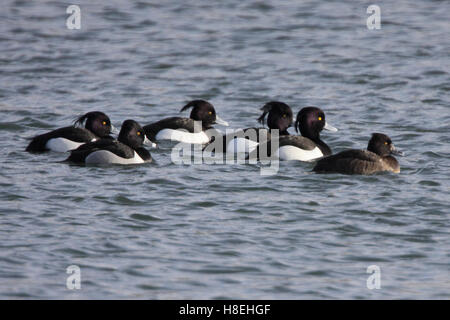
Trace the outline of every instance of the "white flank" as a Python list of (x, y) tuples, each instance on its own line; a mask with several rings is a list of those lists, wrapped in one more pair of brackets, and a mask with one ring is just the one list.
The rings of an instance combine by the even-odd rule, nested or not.
[(209, 139), (205, 132), (191, 133), (186, 131), (169, 129), (160, 130), (156, 136), (156, 140), (167, 140), (176, 141), (193, 144), (204, 144), (209, 142)]
[(304, 150), (294, 146), (288, 145), (284, 146), (282, 146), (278, 149), (279, 155), (279, 159), (282, 160), (291, 160), (308, 161), (322, 157), (323, 155), (320, 149), (317, 147), (311, 150)]
[(69, 140), (65, 138), (53, 138), (48, 141), (46, 145), (46, 148), (53, 151), (58, 152), (65, 152), (76, 149), (76, 148), (85, 143), (76, 142)]
[(257, 145), (258, 147), (258, 142), (243, 138), (235, 138), (228, 142), (228, 144), (226, 150), (227, 153), (249, 153), (256, 149)]

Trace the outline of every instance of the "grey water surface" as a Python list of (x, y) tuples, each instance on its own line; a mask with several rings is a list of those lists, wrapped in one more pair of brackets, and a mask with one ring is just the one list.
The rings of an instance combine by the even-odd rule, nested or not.
[[(200, 1), (76, 1), (81, 9), (81, 30), (69, 30), (66, 25), (68, 1), (3, 0), (0, 18), (0, 299), (223, 299), (450, 299), (450, 265), (449, 208), (450, 76), (449, 1), (443, 1)], [(84, 167), (61, 163), (67, 154), (29, 154), (24, 151), (30, 137), (71, 123), (75, 117), (92, 110), (107, 112), (116, 128), (128, 117), (145, 124), (176, 114), (187, 101), (202, 98), (214, 104), (218, 114), (235, 128), (256, 126), (262, 104), (271, 100), (285, 101), (297, 113), (303, 106), (318, 105), (326, 112), (328, 122), (340, 130), (335, 133), (322, 132), (322, 136), (335, 153), (348, 148), (365, 148), (372, 132), (387, 133), (406, 156), (399, 159), (401, 174), (383, 173), (372, 176), (318, 175), (311, 172), (313, 163), (282, 162), (277, 175), (261, 176), (259, 165), (227, 164), (178, 165), (171, 162), (171, 145), (164, 144), (151, 151), (155, 163), (133, 166)], [(366, 8), (372, 3), (381, 7), (381, 30), (368, 30)], [(68, 290), (66, 267), (77, 264), (81, 270), (81, 290)], [(381, 271), (381, 289), (367, 289), (368, 267), (375, 264)]]

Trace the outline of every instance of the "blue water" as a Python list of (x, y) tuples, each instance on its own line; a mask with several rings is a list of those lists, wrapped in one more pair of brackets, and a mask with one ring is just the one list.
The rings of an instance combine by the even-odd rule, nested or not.
[[(224, 298), (247, 299), (450, 299), (449, 208), (450, 76), (449, 1), (377, 1), (381, 9), (381, 30), (367, 30), (366, 23), (368, 2), (318, 1), (106, 1), (76, 1), (81, 8), (81, 30), (66, 29), (66, 2), (4, 0), (0, 14), (0, 299), (213, 299)], [(327, 113), (327, 121), (340, 131), (321, 135), (335, 153), (348, 148), (365, 148), (372, 132), (385, 132), (407, 156), (400, 158), (401, 174), (385, 173), (372, 176), (318, 175), (311, 173), (312, 163), (283, 162), (277, 175), (261, 176), (259, 165), (173, 165), (168, 144), (151, 151), (155, 163), (135, 166), (85, 167), (60, 163), (67, 155), (52, 153), (37, 155), (24, 152), (29, 137), (69, 124), (77, 116), (94, 109), (106, 112), (118, 128), (127, 117), (146, 124), (177, 113), (187, 101), (200, 98), (213, 102), (219, 115), (235, 128), (256, 126), (261, 106), (271, 100), (281, 100), (292, 106), (295, 115), (303, 106), (318, 105)], [(81, 290), (68, 290), (66, 267), (77, 264), (81, 270)], [(366, 283), (369, 265), (378, 265), (381, 271), (381, 289), (368, 290)]]

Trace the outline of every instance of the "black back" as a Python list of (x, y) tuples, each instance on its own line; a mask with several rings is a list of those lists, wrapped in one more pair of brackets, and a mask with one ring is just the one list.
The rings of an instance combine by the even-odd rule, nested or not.
[(191, 108), (190, 118), (174, 117), (166, 118), (151, 124), (144, 126), (144, 130), (148, 138), (153, 141), (156, 140), (156, 136), (158, 132), (164, 129), (174, 129), (172, 130), (183, 129), (193, 134), (194, 130), (194, 121), (202, 121), (202, 130), (204, 131), (212, 127), (212, 125), (216, 123), (216, 112), (214, 106), (206, 100), (194, 100), (187, 103), (180, 111), (181, 112), (185, 111)]
[(329, 172), (334, 172), (348, 174), (371, 174), (382, 171), (400, 172), (400, 167), (397, 160), (390, 154), (397, 152), (390, 139), (386, 134), (374, 133), (369, 142), (367, 150), (357, 150), (353, 149), (344, 151), (334, 155), (320, 159), (317, 163), (313, 170), (320, 173)]
[(76, 119), (73, 125), (81, 125), (85, 122), (85, 128), (82, 128), (74, 126), (57, 129), (47, 133), (39, 135), (34, 137), (25, 150), (31, 152), (43, 152), (48, 151), (46, 147), (47, 142), (51, 139), (58, 138), (65, 138), (72, 141), (82, 143), (87, 143), (95, 139), (108, 136), (111, 132), (111, 123), (109, 117), (102, 112), (94, 111), (95, 112), (90, 112)]
[(147, 161), (151, 160), (151, 155), (143, 146), (145, 138), (145, 133), (142, 127), (134, 120), (125, 120), (122, 125), (118, 140), (114, 140), (110, 138), (106, 138), (93, 142), (85, 144), (74, 150), (66, 161), (77, 163), (84, 163), (87, 156), (93, 152), (101, 150), (107, 150), (123, 158), (129, 159), (134, 157), (134, 151), (136, 151), (143, 160)]

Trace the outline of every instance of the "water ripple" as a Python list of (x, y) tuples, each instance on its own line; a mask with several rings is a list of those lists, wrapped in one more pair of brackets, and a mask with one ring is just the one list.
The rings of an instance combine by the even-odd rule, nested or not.
[[(51, 0), (35, 1), (6, 0), (1, 18), (6, 24), (0, 39), (1, 111), (0, 196), (0, 298), (27, 299), (133, 298), (138, 299), (377, 299), (448, 299), (449, 199), (449, 128), (448, 11), (443, 3), (402, 1), (381, 6), (390, 16), (382, 19), (382, 30), (367, 31), (365, 7), (355, 2), (280, 1), (180, 2), (114, 1), (110, 3), (79, 1), (82, 12), (82, 29), (69, 31), (65, 26), (65, 4)], [(116, 125), (131, 117), (145, 125), (164, 117), (189, 115), (178, 112), (187, 100), (210, 99), (219, 114), (235, 128), (256, 126), (261, 107), (269, 100), (282, 100), (292, 106), (295, 113), (307, 104), (323, 107), (329, 122), (340, 129), (335, 135), (323, 131), (322, 137), (336, 153), (349, 148), (365, 148), (371, 132), (386, 132), (407, 155), (399, 159), (403, 171), (399, 175), (384, 173), (368, 177), (312, 174), (313, 163), (282, 162), (277, 176), (261, 176), (259, 165), (174, 165), (170, 159), (171, 144), (162, 143), (151, 152), (156, 162), (140, 166), (85, 167), (60, 163), (67, 155), (54, 153), (33, 155), (23, 152), (31, 136), (72, 123), (75, 117), (92, 110), (104, 110)], [(79, 265), (83, 275), (82, 290), (75, 292), (66, 289), (67, 266)], [(382, 290), (366, 290), (367, 266), (376, 264), (382, 269)]]

